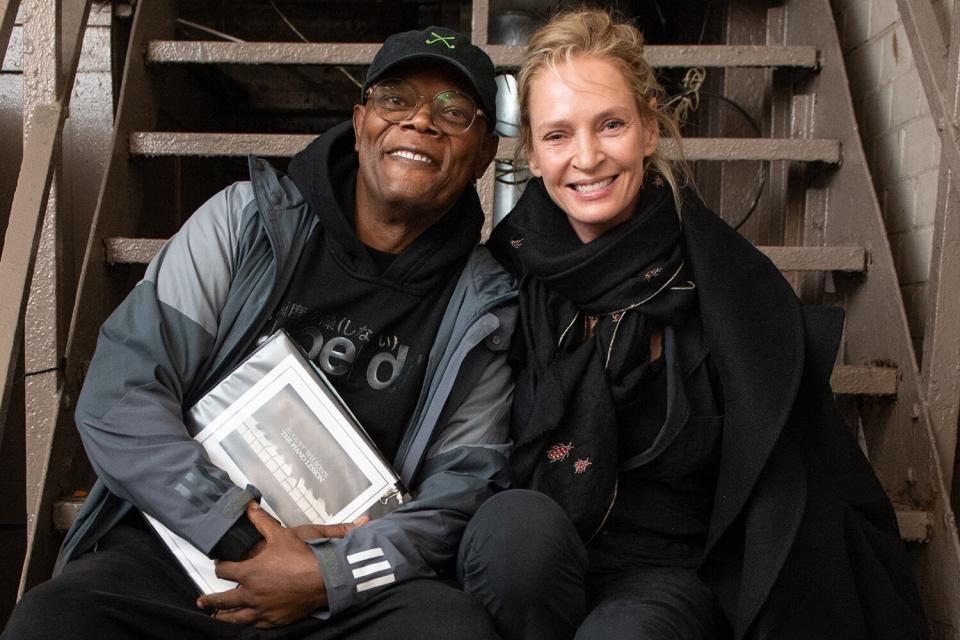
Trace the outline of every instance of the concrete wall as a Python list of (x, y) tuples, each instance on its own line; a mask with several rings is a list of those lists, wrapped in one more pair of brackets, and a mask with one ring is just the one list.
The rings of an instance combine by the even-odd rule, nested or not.
[[(853, 98), (865, 150), (886, 225), (918, 357), (924, 332), (926, 291), (929, 274), (939, 169), (940, 143), (895, 0), (831, 0), (848, 69)], [(954, 0), (933, 0), (946, 30)]]

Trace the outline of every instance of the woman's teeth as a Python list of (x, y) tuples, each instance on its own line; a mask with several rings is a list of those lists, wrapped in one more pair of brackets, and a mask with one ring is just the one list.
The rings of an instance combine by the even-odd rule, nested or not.
[(613, 176), (599, 181), (587, 184), (581, 184), (573, 185), (573, 188), (580, 193), (590, 193), (601, 189), (609, 185), (614, 180)]

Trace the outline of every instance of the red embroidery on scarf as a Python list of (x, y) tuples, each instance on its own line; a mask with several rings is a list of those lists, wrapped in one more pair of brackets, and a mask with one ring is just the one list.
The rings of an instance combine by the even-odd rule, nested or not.
[(658, 175), (654, 177), (653, 182), (656, 187), (660, 187), (662, 188), (664, 184), (664, 182), (661, 176), (659, 175)]
[(588, 467), (592, 466), (592, 461), (589, 459), (577, 459), (574, 464), (574, 472), (577, 474), (582, 474), (587, 471)]
[(571, 443), (563, 444), (559, 443), (549, 448), (546, 453), (548, 459), (551, 463), (564, 460), (569, 456), (570, 452), (574, 447)]
[(663, 265), (659, 265), (648, 270), (644, 273), (643, 278), (647, 281), (651, 280), (662, 272), (664, 269)]
[(523, 244), (524, 239), (523, 238), (520, 238), (516, 239), (510, 241), (511, 245), (515, 248), (520, 248)]

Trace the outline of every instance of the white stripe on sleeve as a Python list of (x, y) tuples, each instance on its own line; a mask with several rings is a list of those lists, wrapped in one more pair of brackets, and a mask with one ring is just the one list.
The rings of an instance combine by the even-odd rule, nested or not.
[(396, 582), (395, 574), (389, 574), (389, 575), (376, 578), (358, 584), (356, 588), (356, 592), (361, 592), (381, 586), (390, 584)]
[(383, 549), (378, 547), (347, 555), (346, 559), (349, 564), (354, 564), (371, 559), (384, 556)]
[(391, 570), (391, 564), (385, 560), (383, 561), (364, 566), (353, 570), (353, 578), (361, 578), (373, 574)]

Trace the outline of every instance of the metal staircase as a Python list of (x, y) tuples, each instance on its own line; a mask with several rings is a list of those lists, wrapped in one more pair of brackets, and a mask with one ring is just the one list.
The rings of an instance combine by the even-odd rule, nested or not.
[[(940, 466), (888, 242), (858, 134), (843, 61), (828, 0), (786, 0), (760, 8), (760, 43), (738, 43), (734, 34), (722, 35), (728, 45), (649, 46), (647, 59), (660, 68), (708, 67), (730, 84), (745, 70), (764, 80), (763, 137), (732, 137), (721, 120), (704, 118), (703, 136), (685, 140), (684, 155), (719, 183), (743, 182), (742, 163), (763, 161), (768, 170), (767, 210), (777, 217), (773, 232), (746, 233), (786, 274), (804, 301), (844, 306), (847, 316), (842, 352), (831, 382), (853, 427), (861, 426), (866, 452), (897, 509), (903, 539), (909, 542), (934, 637), (960, 638), (960, 545)], [(251, 153), (283, 160), (303, 148), (316, 134), (291, 131), (289, 122), (261, 120), (258, 131), (237, 132), (213, 117), (215, 96), (201, 86), (212, 70), (243, 68), (231, 81), (286, 69), (293, 71), (336, 65), (368, 65), (379, 45), (349, 43), (225, 42), (176, 39), (178, 6), (174, 0), (139, 0), (133, 20), (115, 125), (112, 156), (102, 186), (89, 238), (67, 342), (57, 421), (45, 458), (46, 476), (39, 503), (29, 520), (29, 549), (21, 586), (30, 586), (48, 575), (59, 540), (56, 529), (66, 527), (81, 498), (63, 499), (89, 484), (90, 473), (72, 423), (72, 406), (94, 347), (100, 324), (138, 279), (145, 264), (196, 205), (233, 179), (243, 179), (239, 158)], [(501, 69), (516, 67), (524, 54), (521, 48), (487, 43), (488, 1), (472, 2), (473, 41), (484, 46)], [(481, 198), (490, 216), (495, 178), (492, 167), (480, 182)], [(514, 158), (514, 140), (503, 139), (499, 157)]]

